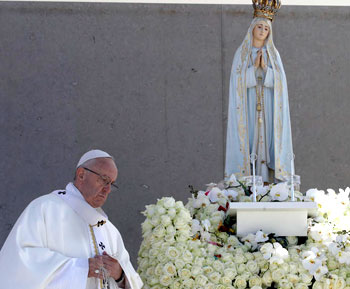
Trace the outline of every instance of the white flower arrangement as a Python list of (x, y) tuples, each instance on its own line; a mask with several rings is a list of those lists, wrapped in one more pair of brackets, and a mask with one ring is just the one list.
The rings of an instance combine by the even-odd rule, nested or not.
[[(154, 205), (147, 205), (144, 214), (146, 218), (142, 226), (143, 241), (139, 250), (138, 271), (145, 284), (143, 288), (148, 289), (166, 288), (171, 289), (209, 289), (250, 288), (254, 289), (277, 288), (294, 288), (298, 289), (317, 288), (350, 289), (350, 207), (349, 198), (350, 188), (336, 192), (330, 189), (326, 192), (315, 189), (308, 190), (304, 197), (300, 192), (295, 192), (295, 197), (302, 201), (315, 201), (318, 206), (317, 215), (309, 221), (308, 238), (289, 237), (285, 238), (268, 235), (261, 231), (239, 238), (235, 234), (235, 222), (226, 213), (229, 202), (237, 201), (242, 202), (253, 201), (248, 189), (232, 175), (227, 181), (208, 184), (206, 191), (195, 191), (191, 188), (192, 196), (186, 205), (170, 197), (161, 199)], [(290, 201), (287, 184), (278, 184), (257, 188), (258, 201)]]

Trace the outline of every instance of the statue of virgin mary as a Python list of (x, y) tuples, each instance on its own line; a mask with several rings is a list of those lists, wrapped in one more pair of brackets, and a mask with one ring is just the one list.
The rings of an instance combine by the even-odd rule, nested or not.
[(256, 174), (262, 176), (264, 182), (276, 182), (289, 179), (291, 174), (293, 151), (286, 76), (280, 56), (273, 42), (272, 27), (271, 23), (274, 15), (280, 5), (279, 1), (252, 0), (255, 11), (255, 16), (242, 43), (235, 53), (233, 61), (230, 80), (228, 118), (226, 148), (225, 178), (234, 173), (238, 176), (246, 176), (251, 175), (251, 154), (256, 155), (255, 164)]

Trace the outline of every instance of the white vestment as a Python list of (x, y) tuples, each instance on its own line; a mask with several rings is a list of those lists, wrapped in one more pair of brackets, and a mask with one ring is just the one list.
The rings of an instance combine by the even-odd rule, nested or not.
[[(129, 255), (124, 246), (120, 233), (109, 220), (101, 208), (94, 209), (85, 200), (79, 191), (73, 184), (69, 183), (65, 190), (59, 190), (38, 198), (31, 202), (20, 216), (9, 235), (0, 252), (0, 268), (1, 288), (14, 289), (101, 289), (102, 283), (100, 279), (87, 277), (89, 268), (88, 259), (96, 255), (100, 255), (105, 251), (119, 262), (125, 274), (123, 285), (127, 288), (136, 289), (142, 288), (142, 281), (130, 262)], [(120, 288), (114, 278), (108, 278), (109, 288), (113, 289)]]

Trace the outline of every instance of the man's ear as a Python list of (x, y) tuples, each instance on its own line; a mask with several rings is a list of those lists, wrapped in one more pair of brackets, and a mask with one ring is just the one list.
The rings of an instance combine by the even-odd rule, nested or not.
[(79, 181), (83, 181), (85, 177), (85, 170), (81, 167), (79, 167), (76, 171), (76, 180)]

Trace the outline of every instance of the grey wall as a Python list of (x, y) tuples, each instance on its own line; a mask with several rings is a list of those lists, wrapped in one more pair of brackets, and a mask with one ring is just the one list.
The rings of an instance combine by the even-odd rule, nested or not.
[[(135, 264), (141, 237), (140, 225), (144, 218), (140, 213), (146, 204), (154, 203), (161, 196), (171, 196), (184, 201), (189, 197), (188, 184), (202, 189), (205, 183), (221, 180), (223, 174), (224, 144), (226, 125), (229, 77), (233, 55), (243, 38), (251, 21), (252, 11), (251, 6), (110, 4), (34, 3), (0, 2), (0, 157), (0, 244), (2, 244), (21, 211), (33, 198), (65, 186), (72, 178), (75, 166), (81, 154), (92, 148), (101, 148), (115, 155), (119, 169), (119, 192), (111, 195), (105, 209), (122, 234)], [(274, 24), (274, 40), (283, 60), (288, 80), (294, 146), (296, 155), (296, 170), (302, 177), (302, 187), (335, 188), (348, 186), (350, 153), (347, 146), (350, 140), (349, 114), (350, 100), (349, 96), (350, 86), (349, 76), (350, 8), (304, 7), (284, 6), (281, 10)]]

